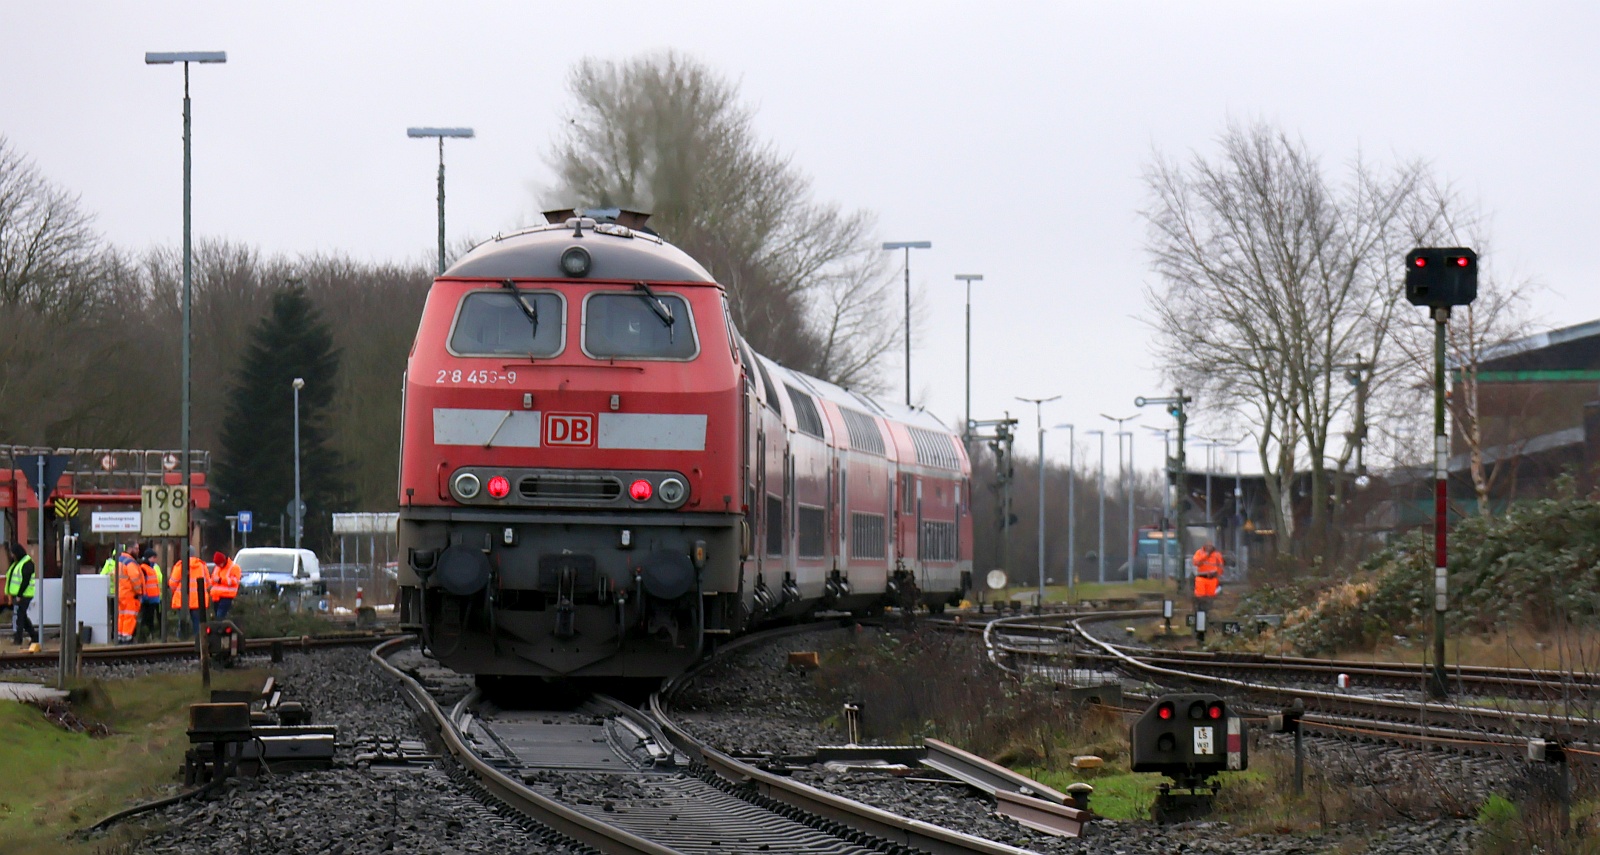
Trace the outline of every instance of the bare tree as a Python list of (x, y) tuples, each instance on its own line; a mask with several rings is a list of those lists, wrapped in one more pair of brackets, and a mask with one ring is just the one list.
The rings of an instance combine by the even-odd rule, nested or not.
[(813, 201), (811, 181), (771, 144), (756, 137), (752, 112), (739, 103), (737, 88), (694, 60), (669, 52), (619, 63), (584, 60), (571, 72), (570, 87), (576, 103), (550, 159), (559, 177), (560, 205), (619, 206), (651, 211), (651, 225), (704, 264), (727, 289), (736, 325), (758, 350), (785, 364), (846, 385), (873, 388), (883, 383), (869, 370), (876, 357), (892, 349), (899, 340), (889, 312), (881, 253), (875, 251), (871, 216)]
[(5, 137), (0, 135), (0, 308), (24, 307), (62, 317), (76, 317), (92, 305), (100, 293), (89, 285), (101, 274), (104, 249), (101, 237), (92, 227), (93, 217), (80, 209), (78, 197), (46, 180), (28, 158), (14, 148)]
[(1318, 536), (1326, 531), (1330, 504), (1329, 454), (1336, 421), (1354, 393), (1341, 379), (1346, 366), (1368, 357), (1381, 363), (1388, 351), (1398, 295), (1396, 251), (1436, 229), (1447, 197), (1438, 193), (1424, 164), (1413, 161), (1382, 171), (1356, 156), (1343, 183), (1333, 183), (1303, 143), (1270, 126), (1230, 124), (1219, 139), (1220, 157), (1211, 161), (1198, 154), (1182, 163), (1156, 155), (1145, 176), (1152, 202), (1143, 213), (1150, 230), (1147, 249), (1162, 284), (1146, 291), (1157, 338), (1156, 352), (1170, 379), (1199, 393), (1201, 412), (1219, 421), (1247, 424), (1255, 436), (1272, 508), (1278, 548), (1286, 551), (1294, 539), (1293, 485), (1302, 465), (1309, 478), (1310, 527)]

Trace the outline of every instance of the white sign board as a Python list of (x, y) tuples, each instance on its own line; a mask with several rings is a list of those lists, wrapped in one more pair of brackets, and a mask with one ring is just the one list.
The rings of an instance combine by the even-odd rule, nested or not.
[(1210, 726), (1194, 727), (1193, 734), (1193, 755), (1212, 755), (1216, 753), (1216, 748), (1214, 734), (1215, 728)]
[(182, 486), (163, 486), (144, 486), (141, 490), (141, 520), (140, 535), (148, 537), (185, 537), (188, 530), (188, 491)]
[(332, 513), (332, 532), (338, 535), (393, 534), (397, 531), (398, 513)]
[[(91, 575), (80, 574), (77, 578), (77, 599), (76, 618), (78, 622), (92, 628), (92, 643), (106, 643), (110, 638), (109, 605), (108, 601), (111, 578), (97, 574)], [(37, 598), (30, 604), (29, 616), (37, 626), (60, 627), (62, 596), (61, 590), (62, 584), (60, 578), (46, 578), (39, 581), (41, 598)], [(42, 615), (41, 600), (49, 605), (51, 611)]]
[(141, 513), (137, 511), (119, 512), (92, 512), (91, 521), (91, 533), (138, 533), (141, 525)]

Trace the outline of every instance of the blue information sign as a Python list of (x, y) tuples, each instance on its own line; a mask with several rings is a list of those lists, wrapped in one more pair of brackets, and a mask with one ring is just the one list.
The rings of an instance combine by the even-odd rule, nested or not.
[(238, 512), (237, 521), (237, 527), (239, 532), (244, 533), (250, 533), (253, 529), (253, 512), (242, 510)]

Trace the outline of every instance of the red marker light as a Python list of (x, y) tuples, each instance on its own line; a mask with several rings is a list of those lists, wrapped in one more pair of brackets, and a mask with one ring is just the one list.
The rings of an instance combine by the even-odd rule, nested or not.
[(1158, 707), (1158, 718), (1165, 720), (1169, 720), (1173, 718), (1174, 714), (1174, 708), (1169, 704), (1163, 704)]
[(1469, 259), (1466, 257), (1458, 257), (1454, 259), (1456, 266), (1466, 268), (1469, 264)]
[(653, 493), (653, 489), (651, 485), (647, 480), (641, 479), (635, 481), (630, 485), (629, 494), (634, 501), (643, 502), (649, 500)]
[(487, 485), (487, 491), (492, 498), (499, 499), (503, 499), (509, 494), (510, 486), (508, 479), (503, 476), (494, 476), (489, 481)]
[(1415, 258), (1413, 262), (1415, 267), (1422, 268), (1426, 267), (1427, 263), (1427, 259), (1424, 257), (1418, 256), (1420, 257)]
[(1213, 704), (1208, 709), (1208, 716), (1212, 719), (1221, 719), (1223, 715), (1223, 707), (1219, 704)]

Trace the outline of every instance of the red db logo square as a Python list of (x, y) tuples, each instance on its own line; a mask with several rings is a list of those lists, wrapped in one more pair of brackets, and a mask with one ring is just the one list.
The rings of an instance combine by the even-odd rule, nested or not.
[(565, 413), (547, 413), (544, 420), (543, 443), (552, 446), (593, 446), (595, 439), (595, 416), (591, 414)]

